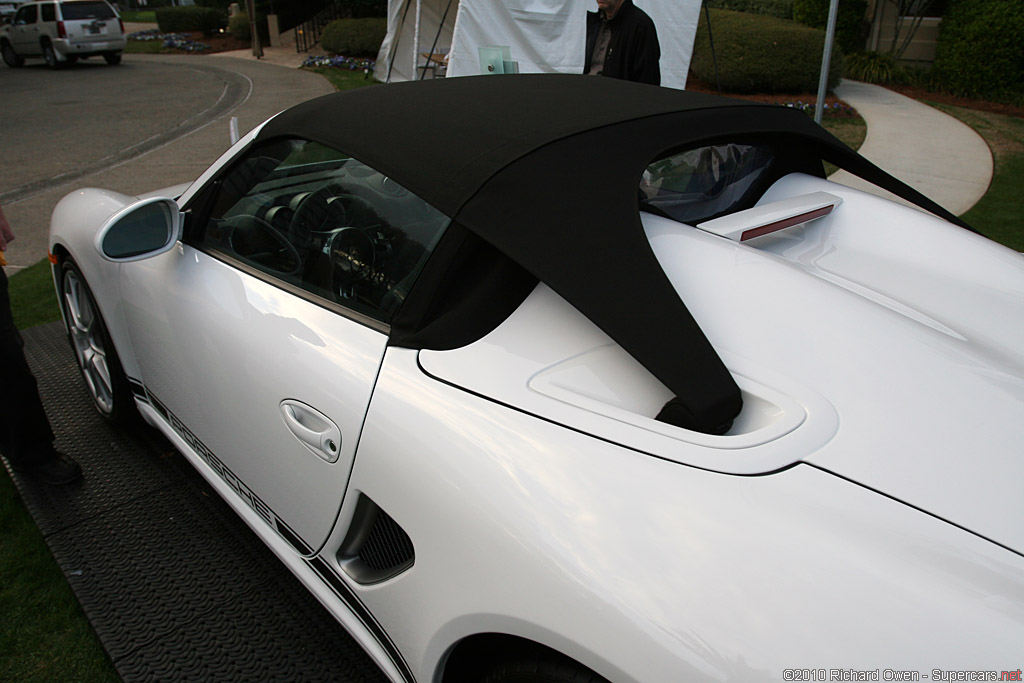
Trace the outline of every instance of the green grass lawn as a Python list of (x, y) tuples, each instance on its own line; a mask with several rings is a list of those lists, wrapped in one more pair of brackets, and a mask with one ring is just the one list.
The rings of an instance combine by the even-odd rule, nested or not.
[[(0, 631), (0, 681), (117, 681), (117, 677), (32, 520), (21, 503), (9, 478), (0, 474), (0, 612), (3, 616)], [(1024, 198), (1020, 195), (1024, 184), (1024, 119), (960, 108), (935, 105), (975, 128), (988, 142), (995, 156), (995, 175), (988, 193), (964, 218), (988, 236), (1018, 250), (1024, 250)], [(48, 262), (43, 261), (10, 277), (10, 291), (16, 324), (22, 329), (60, 319)], [(325, 76), (339, 91), (376, 84), (362, 73), (323, 67), (310, 69)], [(825, 119), (826, 127), (850, 146), (858, 149), (866, 132), (863, 122), (846, 119)]]
[(986, 194), (975, 206), (962, 216), (966, 222), (988, 237), (1019, 251), (1024, 251), (1024, 168), (1024, 118), (1010, 116), (950, 105), (930, 103), (937, 108), (959, 119), (970, 126), (984, 138), (993, 153), (994, 167), (993, 179)]
[(156, 23), (156, 14), (155, 10), (128, 11), (126, 10), (119, 13), (122, 20), (126, 22), (149, 23)]
[(60, 319), (60, 312), (57, 301), (49, 262), (45, 259), (20, 271), (9, 279), (9, 291), (12, 303), (12, 310), (15, 323), (19, 330)]
[(118, 681), (118, 676), (86, 619), (61, 571), (52, 557), (39, 530), (21, 502), (9, 477), (0, 474), (0, 612), (3, 616), (0, 632), (0, 680), (25, 682)]
[(306, 70), (323, 75), (338, 91), (353, 89), (380, 84), (380, 82), (375, 80), (371, 74), (367, 75), (360, 71), (352, 71), (331, 67), (304, 67)]

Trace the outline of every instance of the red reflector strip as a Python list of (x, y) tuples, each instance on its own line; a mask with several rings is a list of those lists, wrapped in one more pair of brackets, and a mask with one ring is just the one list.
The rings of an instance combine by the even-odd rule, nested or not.
[(740, 238), (740, 242), (782, 230), (786, 228), (818, 218), (831, 213), (835, 205), (827, 205), (825, 207), (770, 223), (766, 225), (751, 229), (743, 232)]
[(58, 263), (58, 257), (52, 253), (48, 251), (47, 253), (49, 262), (53, 265), (57, 265)]

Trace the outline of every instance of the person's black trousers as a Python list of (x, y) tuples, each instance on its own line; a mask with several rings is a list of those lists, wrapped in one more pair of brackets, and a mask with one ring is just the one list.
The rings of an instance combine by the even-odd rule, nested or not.
[(12, 465), (29, 463), (34, 458), (49, 454), (53, 448), (54, 435), (41, 403), (36, 380), (32, 374), (24, 354), (22, 337), (14, 325), (10, 302), (7, 276), (0, 267), (0, 450)]

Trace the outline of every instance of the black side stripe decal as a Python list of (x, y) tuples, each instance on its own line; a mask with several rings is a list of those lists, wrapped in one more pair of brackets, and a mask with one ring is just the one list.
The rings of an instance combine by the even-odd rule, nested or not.
[(151, 403), (172, 428), (235, 492), (242, 499), (274, 530), (299, 553), (303, 555), (311, 555), (314, 551), (261, 499), (239, 478), (197, 437), (153, 394), (149, 392)]
[(307, 559), (308, 564), (320, 577), (323, 582), (343, 601), (370, 632), (387, 654), (404, 679), (409, 683), (415, 683), (415, 677), (396, 646), (383, 628), (351, 589), (333, 570), (321, 557)]
[[(308, 556), (313, 554), (313, 550), (211, 451), (154, 395), (138, 382), (142, 394), (136, 395), (147, 400), (181, 438), (272, 528), (300, 554)], [(359, 620), (382, 648), (407, 683), (415, 683), (415, 677), (396, 645), (351, 588), (333, 570), (321, 557), (305, 557), (306, 563)], [(135, 393), (135, 380), (130, 380)]]
[(130, 388), (135, 398), (149, 403), (149, 400), (144, 386), (140, 381), (130, 377), (127, 378)]

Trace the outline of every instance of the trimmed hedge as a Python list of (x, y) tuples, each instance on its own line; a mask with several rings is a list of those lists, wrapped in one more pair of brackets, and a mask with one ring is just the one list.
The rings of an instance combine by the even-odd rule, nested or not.
[(1024, 0), (951, 0), (941, 25), (932, 77), (935, 85), (954, 94), (1016, 103), (1024, 100), (1024, 49), (1021, 42), (1024, 31)]
[(160, 8), (155, 11), (158, 26), (161, 32), (171, 33), (201, 31), (208, 36), (227, 26), (227, 18), (226, 14), (214, 8), (210, 8), (194, 6), (173, 7)]
[(846, 55), (844, 60), (846, 77), (856, 80), (880, 85), (905, 84), (911, 75), (899, 64), (894, 56), (888, 53), (870, 52), (861, 52), (853, 54)]
[(793, 0), (706, 0), (706, 4), (709, 8), (722, 9), (757, 14), (764, 14), (784, 19), (793, 19)]
[(245, 12), (239, 12), (229, 18), (227, 30), (230, 35), (236, 39), (242, 41), (247, 42), (251, 40), (251, 28), (249, 18)]
[[(722, 90), (733, 93), (792, 93), (813, 92), (817, 90), (824, 44), (824, 32), (774, 17), (723, 10), (711, 10), (711, 23)], [(690, 68), (696, 76), (710, 84), (715, 84), (715, 71), (703, 12), (699, 22)], [(832, 56), (828, 84), (829, 89), (835, 87), (843, 76), (843, 61), (841, 51), (835, 49)]]
[(386, 35), (387, 23), (386, 18), (372, 17), (364, 18), (340, 19), (330, 23), (325, 28), (320, 39), (320, 43), (324, 50), (333, 54), (339, 54), (351, 57), (367, 57), (376, 56)]
[[(866, 19), (867, 0), (840, 0), (837, 12), (835, 34), (835, 42), (847, 53), (864, 51), (869, 24)], [(793, 8), (792, 17), (795, 21), (813, 28), (826, 29), (831, 0), (793, 0)]]
[(334, 5), (341, 9), (343, 13), (354, 18), (377, 17), (387, 17), (387, 0), (335, 0)]

